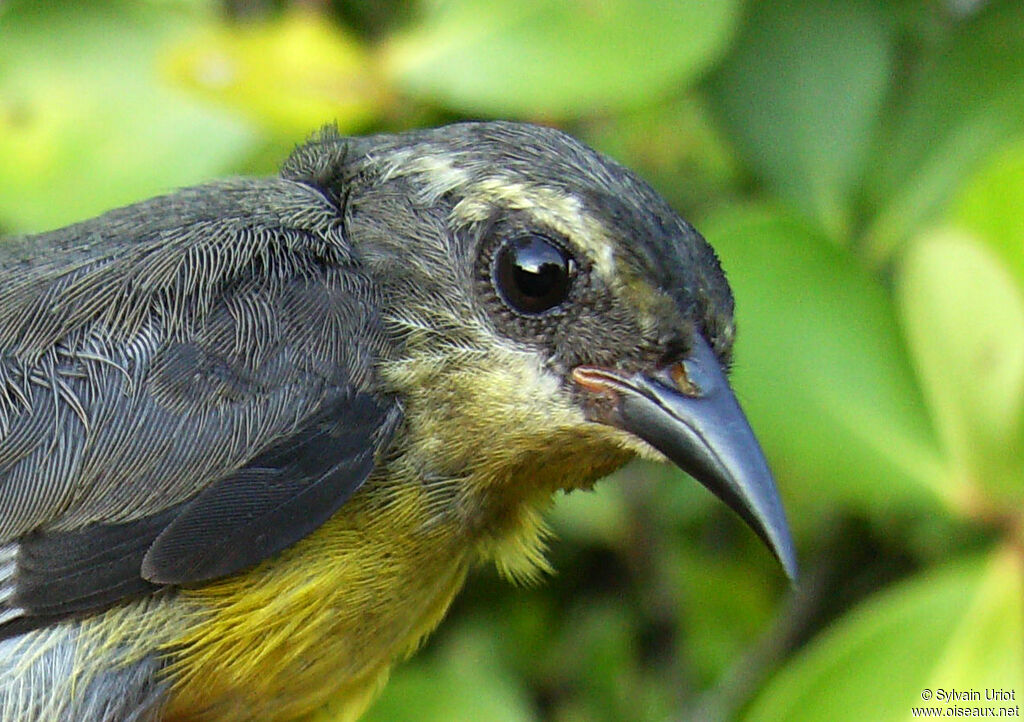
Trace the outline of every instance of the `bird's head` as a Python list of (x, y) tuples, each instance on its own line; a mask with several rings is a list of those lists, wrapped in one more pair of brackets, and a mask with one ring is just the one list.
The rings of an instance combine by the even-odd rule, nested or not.
[(796, 562), (781, 503), (763, 454), (726, 380), (734, 341), (733, 297), (713, 250), (655, 191), (628, 170), (557, 130), (513, 123), (468, 123), (399, 135), (344, 139), (328, 132), (293, 153), (284, 176), (314, 182), (331, 193), (344, 214), (346, 236), (380, 293), (388, 353), (380, 367), (382, 385), (402, 400), (410, 442), (404, 460), (424, 479), (470, 479), (484, 491), (506, 499), (588, 485), (634, 456), (673, 461), (725, 501), (763, 538), (792, 577)]

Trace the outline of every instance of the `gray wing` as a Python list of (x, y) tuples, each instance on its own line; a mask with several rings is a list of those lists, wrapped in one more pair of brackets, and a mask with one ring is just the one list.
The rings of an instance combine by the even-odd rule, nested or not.
[(337, 208), (314, 187), (277, 179), (228, 182), (179, 192), (0, 249), (0, 637), (45, 624), (169, 584), (202, 581), (238, 571), (282, 549), (318, 527), (360, 486), (397, 422), (397, 405), (372, 391), (372, 364), (383, 349), (373, 288), (349, 253)]

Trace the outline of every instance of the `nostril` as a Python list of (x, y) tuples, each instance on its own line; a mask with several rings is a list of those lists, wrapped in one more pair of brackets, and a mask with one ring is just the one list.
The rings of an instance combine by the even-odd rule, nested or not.
[(684, 394), (691, 397), (700, 395), (701, 389), (691, 381), (688, 376), (685, 364), (682, 362), (676, 362), (668, 368), (669, 375), (677, 388)]

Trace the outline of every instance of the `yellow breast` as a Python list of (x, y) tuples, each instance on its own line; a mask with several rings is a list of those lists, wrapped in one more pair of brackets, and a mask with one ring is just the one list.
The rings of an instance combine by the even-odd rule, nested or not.
[[(523, 418), (508, 415), (510, 399), (525, 393), (542, 400), (552, 398), (547, 378), (521, 359), (509, 359), (507, 364), (438, 376), (436, 370), (420, 392), (405, 395), (406, 426), (401, 457), (389, 459), (356, 495), (322, 528), (249, 572), (183, 593), (198, 611), (176, 628), (182, 630), (167, 646), (173, 657), (174, 686), (170, 710), (180, 720), (293, 720), (330, 702), (338, 719), (354, 719), (372, 699), (393, 664), (411, 653), (440, 621), (473, 564), (490, 559), (511, 579), (531, 578), (543, 567), (544, 528), (539, 513), (557, 489), (587, 486), (625, 462), (634, 452), (615, 429), (585, 423), (578, 411), (550, 403), (529, 406)], [(426, 374), (424, 365), (407, 364), (391, 373)]]
[(424, 636), (438, 624), (464, 580), (471, 561), (469, 550), (449, 524), (430, 524), (417, 485), (402, 485), (386, 498), (381, 494), (360, 494), (324, 526), (277, 557), (247, 573), (184, 593), (202, 616), (172, 643), (174, 687), (168, 714), (174, 720), (294, 720), (333, 700), (341, 719), (356, 719), (383, 683), (392, 665), (414, 651)]

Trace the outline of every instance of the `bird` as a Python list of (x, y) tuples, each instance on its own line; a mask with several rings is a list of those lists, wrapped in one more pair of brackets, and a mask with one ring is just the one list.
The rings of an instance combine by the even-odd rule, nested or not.
[(382, 688), (392, 667), (408, 657), (440, 622), (471, 569), (490, 563), (511, 580), (533, 580), (547, 571), (545, 513), (557, 492), (585, 489), (635, 457), (675, 463), (741, 516), (795, 579), (796, 558), (780, 496), (760, 446), (728, 383), (735, 336), (734, 298), (714, 250), (655, 190), (628, 169), (557, 129), (504, 121), (477, 121), (398, 133), (348, 137), (327, 126), (294, 149), (276, 176), (227, 179), (170, 192), (58, 230), (7, 239), (0, 246), (0, 719), (27, 722), (312, 720), (325, 707), (337, 721), (358, 719)]

